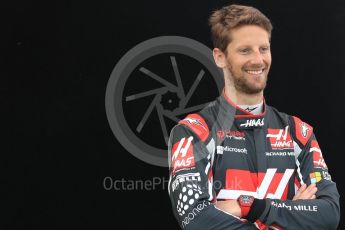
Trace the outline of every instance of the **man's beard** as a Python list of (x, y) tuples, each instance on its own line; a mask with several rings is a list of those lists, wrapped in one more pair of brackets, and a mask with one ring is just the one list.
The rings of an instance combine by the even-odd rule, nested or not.
[(243, 92), (243, 93), (252, 95), (253, 94), (257, 94), (261, 92), (265, 89), (267, 82), (267, 75), (268, 74), (264, 75), (264, 79), (263, 83), (259, 86), (257, 86), (247, 80), (249, 79), (242, 76), (243, 77), (238, 77), (234, 75), (230, 67), (229, 69), (228, 69), (232, 76), (232, 81), (233, 79), (235, 89), (238, 91)]

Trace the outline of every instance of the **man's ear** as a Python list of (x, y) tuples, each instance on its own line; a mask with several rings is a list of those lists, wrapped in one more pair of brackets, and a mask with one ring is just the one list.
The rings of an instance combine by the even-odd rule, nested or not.
[(225, 54), (218, 48), (214, 48), (213, 51), (213, 55), (215, 62), (218, 67), (223, 69), (224, 68), (227, 66), (227, 63)]

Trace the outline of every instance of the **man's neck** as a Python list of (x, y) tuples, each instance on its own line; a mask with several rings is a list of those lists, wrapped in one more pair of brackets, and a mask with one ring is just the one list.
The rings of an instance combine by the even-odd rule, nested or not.
[(263, 91), (257, 94), (247, 94), (237, 91), (234, 87), (232, 88), (225, 86), (225, 93), (227, 97), (237, 105), (255, 105), (261, 103), (263, 99)]

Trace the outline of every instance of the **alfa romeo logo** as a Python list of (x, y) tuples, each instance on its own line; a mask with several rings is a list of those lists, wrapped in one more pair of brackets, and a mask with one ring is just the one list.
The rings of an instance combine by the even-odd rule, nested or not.
[(150, 164), (164, 167), (168, 167), (167, 150), (169, 131), (174, 125), (187, 114), (198, 111), (219, 95), (224, 85), (221, 71), (216, 67), (212, 55), (212, 51), (204, 45), (192, 39), (174, 36), (163, 36), (144, 41), (127, 52), (116, 65), (111, 74), (107, 85), (105, 101), (106, 112), (109, 124), (116, 138), (129, 153), (141, 160)]

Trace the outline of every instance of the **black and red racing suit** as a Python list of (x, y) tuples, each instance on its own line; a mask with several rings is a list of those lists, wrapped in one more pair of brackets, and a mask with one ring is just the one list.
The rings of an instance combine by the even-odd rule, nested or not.
[[(169, 193), (174, 214), (181, 228), (190, 230), (255, 229), (336, 229), (340, 218), (339, 195), (335, 184), (332, 180), (311, 126), (296, 117), (279, 112), (274, 108), (264, 103), (264, 113), (257, 115), (253, 115), (236, 106), (224, 94), (199, 112), (189, 115), (173, 128), (169, 142), (169, 164), (170, 168)], [(214, 203), (218, 200), (236, 199), (240, 194), (247, 194), (256, 197), (246, 220), (241, 219), (217, 208)], [(316, 183), (318, 190), (316, 194), (316, 199), (304, 200), (292, 200), (300, 185)]]

